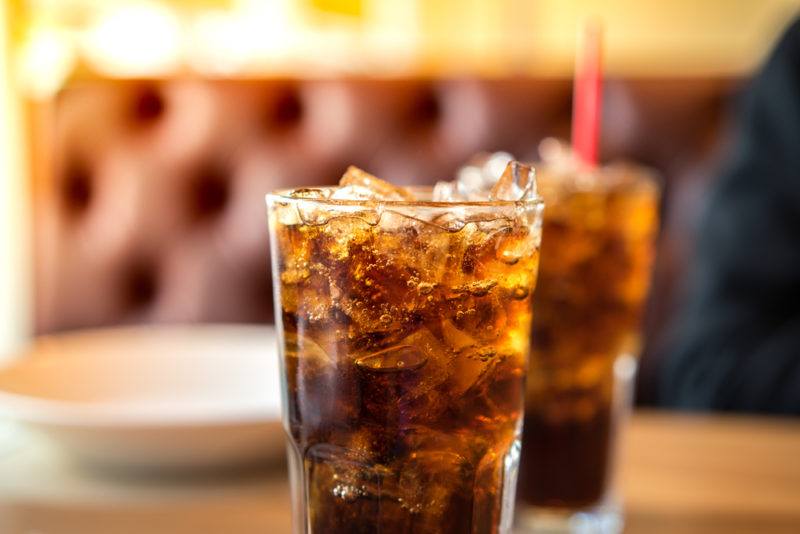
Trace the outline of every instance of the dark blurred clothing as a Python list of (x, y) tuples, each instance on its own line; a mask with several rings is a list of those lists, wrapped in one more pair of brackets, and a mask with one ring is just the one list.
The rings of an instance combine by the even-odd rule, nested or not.
[(727, 166), (710, 192), (708, 209), (701, 223), (687, 299), (677, 327), (674, 343), (664, 363), (661, 396), (662, 404), (682, 409), (742, 411), (800, 414), (800, 19), (791, 25), (748, 91), (742, 112), (738, 139)]

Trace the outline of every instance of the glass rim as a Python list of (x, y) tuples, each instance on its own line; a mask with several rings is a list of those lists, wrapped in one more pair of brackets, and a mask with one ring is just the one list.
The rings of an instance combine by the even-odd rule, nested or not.
[(629, 179), (630, 183), (637, 185), (654, 185), (659, 192), (663, 192), (665, 181), (663, 173), (656, 168), (633, 161), (623, 159), (614, 161), (593, 167), (569, 169), (560, 169), (555, 165), (540, 163), (535, 164), (537, 173), (537, 185), (541, 186), (552, 182), (569, 183), (569, 179), (576, 179), (589, 178), (589, 181), (582, 181), (583, 189), (590, 190), (603, 190), (622, 182), (615, 182), (613, 178), (623, 176)]
[[(518, 200), (474, 200), (452, 201), (410, 200), (343, 199), (295, 197), (290, 195), (291, 192), (303, 190), (335, 190), (341, 186), (307, 186), (294, 188), (283, 188), (272, 191), (265, 195), (265, 201), (278, 200), (282, 202), (311, 202), (322, 206), (337, 207), (356, 207), (373, 208), (377, 206), (399, 207), (444, 208), (454, 208), (521, 207), (533, 207), (544, 204), (544, 198), (537, 192), (535, 197)], [(433, 192), (433, 186), (411, 186), (405, 188), (412, 192)]]

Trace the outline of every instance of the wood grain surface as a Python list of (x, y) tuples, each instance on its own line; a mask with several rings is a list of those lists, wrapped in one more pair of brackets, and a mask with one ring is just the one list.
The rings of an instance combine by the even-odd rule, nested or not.
[[(719, 416), (691, 416), (644, 412), (634, 414), (624, 442), (620, 484), (626, 505), (627, 532), (647, 534), (786, 533), (800, 533), (800, 421)], [(91, 473), (71, 464), (49, 445), (29, 441), (15, 453), (0, 453), (0, 534), (256, 534), (290, 534), (289, 494), (281, 465), (247, 473), (193, 476), (190, 480), (140, 478)]]

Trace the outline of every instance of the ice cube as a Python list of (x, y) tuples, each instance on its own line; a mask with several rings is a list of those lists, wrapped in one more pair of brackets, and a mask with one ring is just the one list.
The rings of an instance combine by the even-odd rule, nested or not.
[(391, 184), (372, 175), (354, 166), (350, 166), (343, 175), (339, 183), (343, 190), (350, 187), (349, 192), (358, 194), (360, 196), (355, 200), (363, 200), (363, 195), (372, 194), (368, 198), (372, 200), (403, 201), (411, 201), (415, 200), (414, 196), (405, 188)]
[[(287, 391), (293, 401), (289, 403), (289, 419), (292, 424), (300, 424), (307, 429), (315, 429), (325, 425), (337, 426), (345, 424), (358, 416), (358, 399), (354, 398), (357, 393), (351, 382), (352, 377), (332, 359), (331, 354), (335, 356), (335, 340), (327, 341), (287, 332), (284, 339), (284, 360), (287, 382)], [(330, 351), (326, 351), (323, 346), (329, 347)]]
[(513, 156), (506, 152), (499, 152), (491, 153), (481, 152), (472, 157), (465, 166), (458, 170), (455, 183), (456, 191), (462, 199), (474, 201), (487, 200), (492, 187), (498, 180), (507, 164), (513, 160)]
[(442, 333), (447, 345), (452, 351), (453, 355), (446, 365), (453, 372), (448, 381), (448, 391), (454, 399), (458, 399), (468, 390), (481, 380), (490, 367), (496, 352), (491, 345), (481, 345), (478, 339), (473, 335), (475, 332), (468, 333), (449, 320), (445, 319), (442, 322)]
[(486, 188), (484, 180), (484, 175), (481, 168), (468, 165), (458, 170), (456, 182), (456, 188), (459, 195), (470, 200), (478, 200), (485, 197)]
[(478, 201), (489, 200), (491, 192), (509, 163), (513, 161), (513, 156), (506, 152), (485, 153), (481, 152), (472, 157), (467, 164), (460, 168), (457, 172), (455, 182), (437, 182), (432, 192), (432, 200), (440, 202)]
[[(302, 220), (298, 211), (294, 205), (281, 202), (276, 202), (274, 210), (274, 216), (278, 224), (288, 227), (298, 225), (302, 223)], [(272, 219), (269, 224), (273, 224)]]
[(437, 227), (452, 233), (461, 231), (466, 225), (466, 215), (463, 209), (452, 209), (451, 211), (444, 213), (433, 218), (430, 223)]
[(533, 168), (517, 161), (511, 161), (507, 165), (501, 177), (493, 187), (489, 196), (490, 200), (515, 201), (530, 199), (535, 198), (537, 195), (535, 172)]
[(515, 159), (510, 153), (500, 151), (491, 154), (484, 163), (482, 168), (486, 181), (492, 186), (500, 177), (509, 163)]
[(396, 424), (410, 417), (423, 416), (445, 407), (442, 403), (437, 401), (436, 387), (446, 379), (447, 371), (444, 367), (443, 355), (447, 351), (435, 336), (425, 328), (420, 328), (388, 348), (381, 350), (366, 350), (354, 356), (354, 362), (360, 381), (362, 410), (376, 420), (384, 424)]
[(456, 202), (466, 200), (459, 194), (456, 183), (441, 181), (435, 184), (432, 193), (432, 201), (437, 202)]
[(333, 360), (317, 342), (307, 336), (288, 331), (284, 333), (284, 342), (285, 356), (288, 358), (302, 358), (315, 364), (321, 366), (326, 366), (332, 364)]
[[(388, 373), (384, 374), (370, 373), (369, 380), (376, 383), (393, 381), (398, 384), (402, 383), (402, 388), (395, 388), (400, 397), (392, 400), (392, 406), (383, 406), (385, 411), (397, 408), (405, 419), (411, 418), (415, 422), (421, 422), (435, 417), (447, 408), (446, 400), (439, 388), (449, 377), (452, 371), (448, 368), (447, 347), (430, 331), (424, 327), (418, 329), (400, 342), (399, 346), (413, 347), (416, 361), (425, 363), (422, 372)], [(382, 397), (387, 399), (387, 392), (383, 391)]]
[(356, 365), (361, 369), (377, 373), (386, 373), (409, 372), (417, 370), (424, 366), (427, 361), (427, 357), (414, 347), (409, 345), (400, 345), (384, 349), (356, 359)]
[(385, 467), (351, 449), (328, 444), (316, 444), (309, 447), (304, 458), (307, 494), (313, 513), (310, 519), (313, 532), (349, 532), (356, 517), (365, 524), (376, 525), (381, 523), (380, 501), (381, 503), (383, 482), (390, 473)]
[(303, 224), (315, 226), (321, 226), (328, 222), (334, 215), (332, 211), (321, 205), (317, 202), (303, 200), (298, 201), (295, 206), (297, 214)]
[(470, 295), (480, 297), (488, 295), (491, 290), (497, 285), (497, 281), (488, 279), (486, 280), (479, 280), (460, 285), (461, 286), (454, 286), (450, 289), (456, 294), (464, 293), (469, 293)]
[(374, 200), (376, 196), (374, 191), (365, 186), (359, 185), (349, 185), (337, 188), (331, 195), (330, 198), (336, 200)]
[(456, 402), (460, 400), (466, 392), (482, 381), (491, 370), (495, 362), (496, 351), (491, 346), (475, 346), (463, 350), (454, 357), (450, 364), (453, 370), (453, 374), (447, 390)]
[(467, 460), (456, 452), (432, 450), (417, 452), (401, 466), (398, 487), (404, 508), (415, 515), (414, 527), (417, 532), (440, 532), (447, 522), (447, 532), (468, 532), (471, 518), (458, 513), (469, 500), (472, 492), (473, 469)]
[(451, 321), (444, 319), (442, 322), (442, 333), (445, 341), (454, 352), (459, 353), (465, 349), (473, 347), (477, 343), (474, 337), (463, 331), (458, 329)]
[(308, 199), (327, 199), (330, 195), (330, 190), (326, 189), (312, 188), (301, 188), (293, 190), (288, 195), (293, 198)]

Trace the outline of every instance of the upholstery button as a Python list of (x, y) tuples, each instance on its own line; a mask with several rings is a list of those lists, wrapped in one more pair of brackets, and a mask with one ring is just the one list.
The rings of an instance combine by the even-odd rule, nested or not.
[(438, 96), (432, 86), (422, 90), (412, 102), (409, 112), (409, 119), (411, 124), (418, 127), (429, 127), (438, 122), (442, 114), (441, 104)]
[(294, 126), (302, 120), (304, 112), (303, 104), (298, 92), (294, 89), (287, 88), (280, 92), (277, 97), (270, 105), (267, 111), (265, 119), (265, 126), (269, 129), (286, 129)]
[(62, 189), (61, 193), (65, 208), (69, 212), (73, 214), (78, 214), (84, 212), (88, 207), (91, 200), (92, 194), (91, 174), (86, 165), (81, 162), (74, 161), (67, 168), (62, 184)]
[(139, 91), (135, 98), (132, 111), (133, 116), (136, 121), (142, 123), (148, 123), (153, 122), (163, 115), (166, 106), (163, 97), (155, 87), (151, 86), (146, 86)]
[(229, 179), (227, 171), (217, 164), (212, 163), (203, 167), (191, 185), (190, 197), (192, 205), (190, 207), (193, 215), (196, 220), (208, 219), (216, 216), (223, 211), (229, 200)]
[(154, 301), (157, 293), (158, 287), (157, 277), (155, 268), (151, 263), (144, 261), (140, 261), (132, 264), (125, 276), (123, 290), (125, 294), (126, 304), (132, 308), (140, 308)]

